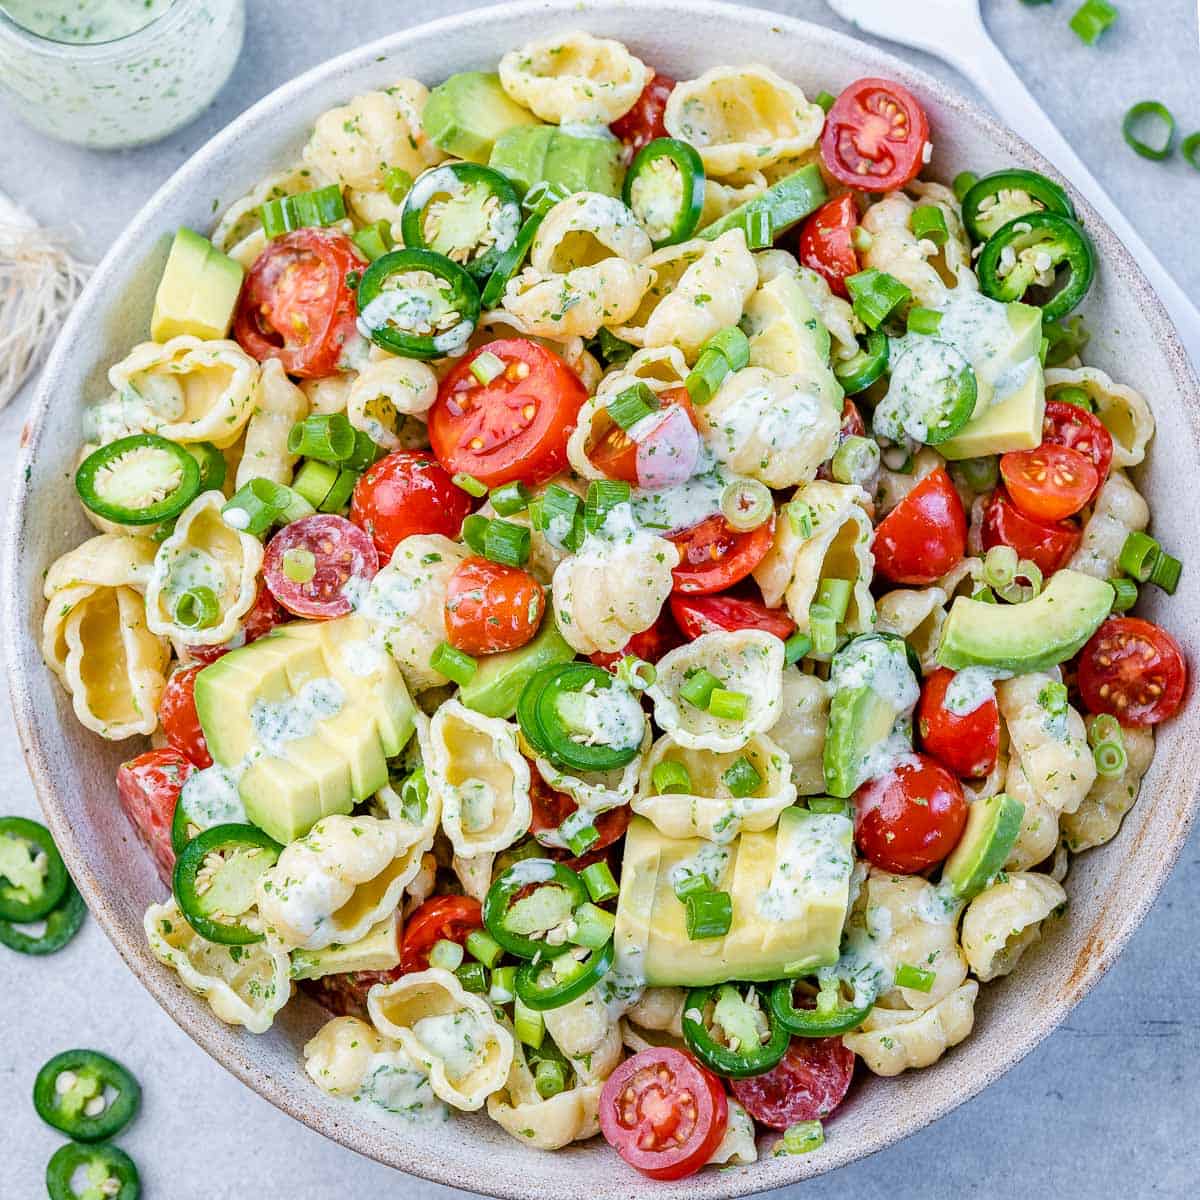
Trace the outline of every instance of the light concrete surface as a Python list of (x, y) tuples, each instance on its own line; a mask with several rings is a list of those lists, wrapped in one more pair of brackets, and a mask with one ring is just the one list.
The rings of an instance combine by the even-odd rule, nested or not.
[[(808, 1200), (851, 1194), (863, 1200), (983, 1195), (1178, 1197), (1194, 1195), (1200, 1166), (1194, 1115), (1200, 1096), (1200, 1035), (1193, 899), (1200, 885), (1200, 832), (1191, 841), (1156, 907), (1115, 968), (1062, 1027), (1005, 1078), (945, 1119), (891, 1150), (795, 1189)], [(144, 992), (92, 921), (65, 952), (41, 961), (0, 951), (0, 1094), (7, 1168), (0, 1194), (23, 1200), (44, 1196), (43, 1166), (62, 1138), (37, 1120), (29, 1100), (35, 1070), (52, 1054), (74, 1045), (103, 1049), (125, 1062), (143, 1082), (144, 1111), (120, 1142), (140, 1165), (147, 1200), (210, 1200), (402, 1196), (415, 1200), (446, 1200), (462, 1193), (407, 1178), (358, 1157), (296, 1124), (243, 1087), (192, 1044)], [(985, 0), (985, 15), (998, 40), (1040, 100), (1185, 287), (1200, 294), (1200, 246), (1182, 231), (1200, 196), (1200, 179), (1179, 157), (1165, 165), (1146, 162), (1127, 149), (1120, 135), (1120, 116), (1135, 100), (1158, 98), (1174, 111), (1184, 135), (1200, 127), (1195, 4), (1190, 0), (1120, 0), (1120, 20), (1096, 48), (1083, 48), (1066, 25), (1075, 0), (1032, 6), (1013, 0)], [(250, 19), (242, 62), (214, 106), (192, 125), (158, 146), (117, 154), (95, 154), (47, 142), (14, 122), (0, 103), (0, 186), (48, 224), (78, 223), (81, 253), (98, 258), (154, 189), (217, 129), (269, 90), (322, 59), (421, 19), (470, 8), (470, 0), (402, 5), (369, 0), (339, 6), (308, 0), (248, 0)], [(0, 812), (38, 815), (6, 703), (0, 706), (0, 774), (8, 788)], [(764, 5), (844, 29), (819, 0)], [(15, 447), (27, 394), (0, 416), (0, 446)], [(0, 495), (10, 492), (11, 456), (0, 451)], [(921, 58), (921, 64), (952, 80), (941, 65)], [(489, 1186), (487, 1163), (480, 1163), (480, 1187)], [(114, 793), (112, 819), (122, 821)]]

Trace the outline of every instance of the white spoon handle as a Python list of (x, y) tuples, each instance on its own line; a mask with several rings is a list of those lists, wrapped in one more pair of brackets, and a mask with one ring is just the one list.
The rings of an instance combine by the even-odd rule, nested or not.
[(972, 80), (1002, 118), (1046, 156), (1079, 189), (1130, 252), (1166, 307), (1194, 363), (1200, 366), (1200, 312), (1152, 252), (1039, 105), (980, 24), (976, 37), (964, 38), (943, 49), (948, 59)]

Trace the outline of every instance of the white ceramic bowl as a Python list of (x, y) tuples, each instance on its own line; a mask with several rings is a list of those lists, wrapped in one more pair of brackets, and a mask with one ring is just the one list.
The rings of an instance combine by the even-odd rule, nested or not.
[[(1057, 1026), (1112, 962), (1154, 901), (1182, 845), (1195, 812), (1200, 719), (1195, 702), (1163, 732), (1139, 801), (1113, 843), (1075, 860), (1068, 883), (1072, 911), (1009, 979), (982, 988), (974, 1034), (932, 1068), (885, 1081), (862, 1073), (818, 1153), (653, 1185), (622, 1166), (602, 1141), (547, 1155), (522, 1146), (481, 1115), (409, 1136), (371, 1122), (320, 1092), (303, 1074), (300, 1047), (322, 1018), (315, 1004), (297, 999), (267, 1036), (255, 1037), (223, 1025), (148, 954), (141, 913), (164, 892), (149, 858), (118, 809), (113, 779), (116, 765), (141, 747), (104, 743), (77, 724), (66, 696), (40, 660), (41, 581), (48, 563), (89, 533), (71, 488), (82, 404), (104, 395), (106, 368), (147, 335), (153, 293), (176, 226), (210, 227), (214, 196), (225, 206), (269, 171), (294, 161), (316, 116), (352, 95), (412, 75), (432, 85), (457, 70), (492, 69), (501, 53), (533, 37), (578, 28), (618, 38), (648, 62), (677, 78), (689, 78), (716, 64), (760, 60), (808, 91), (839, 90), (860, 75), (890, 75), (912, 89), (927, 109), (933, 131), (935, 176), (1021, 165), (1055, 174), (1035, 151), (965, 99), (888, 54), (838, 34), (770, 12), (685, 0), (542, 0), (489, 8), (398, 34), (319, 66), (265, 98), (197, 153), (149, 202), (104, 260), (66, 326), (45, 371), (23, 439), (5, 546), (4, 632), (15, 711), (27, 761), (50, 827), (89, 906), (133, 971), (182, 1028), (222, 1064), (286, 1112), (354, 1150), (439, 1183), (511, 1198), (663, 1196), (715, 1200), (791, 1183), (868, 1155), (938, 1118), (997, 1078)], [(1100, 273), (1085, 310), (1093, 336), (1087, 360), (1140, 388), (1152, 401), (1159, 431), (1143, 481), (1160, 539), (1194, 565), (1198, 538), (1179, 484), (1200, 477), (1197, 384), (1164, 312), (1130, 256), (1079, 197), (1074, 198), (1100, 252)], [(1192, 567), (1172, 600), (1149, 589), (1148, 613), (1183, 635), (1200, 609), (1200, 572)]]

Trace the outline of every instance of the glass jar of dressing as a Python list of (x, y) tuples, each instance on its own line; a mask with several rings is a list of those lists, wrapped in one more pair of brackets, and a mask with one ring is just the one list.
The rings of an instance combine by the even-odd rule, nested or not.
[(58, 139), (95, 148), (129, 147), (158, 140), (194, 118), (213, 98), (230, 75), (242, 47), (245, 19), (244, 0), (0, 0), (0, 92), (19, 116), (40, 131)]

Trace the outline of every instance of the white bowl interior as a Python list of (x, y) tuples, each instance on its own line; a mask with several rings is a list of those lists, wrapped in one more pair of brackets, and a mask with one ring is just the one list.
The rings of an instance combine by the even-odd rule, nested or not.
[[(863, 74), (897, 77), (918, 94), (929, 113), (934, 139), (934, 176), (1020, 164), (1051, 170), (1030, 148), (936, 81), (872, 47), (774, 13), (678, 0), (636, 4), (560, 0), (493, 7), (394, 36), (319, 67), (258, 104), (186, 164), (150, 202), (100, 267), (48, 364), (23, 442), (6, 548), (5, 628), (15, 710), (31, 772), (53, 831), (89, 904), (130, 966), (182, 1027), (219, 1061), (286, 1111), (355, 1150), (441, 1183), (508, 1197), (627, 1197), (651, 1190), (598, 1142), (552, 1154), (532, 1153), (481, 1115), (430, 1132), (379, 1126), (317, 1090), (303, 1073), (299, 1049), (322, 1016), (307, 1000), (290, 1005), (270, 1034), (257, 1038), (222, 1024), (147, 953), (141, 914), (163, 891), (148, 857), (118, 809), (113, 781), (116, 765), (141, 747), (103, 743), (75, 722), (69, 700), (40, 660), (41, 580), (50, 561), (89, 534), (71, 486), (82, 405), (106, 394), (106, 368), (146, 336), (153, 294), (172, 231), (181, 223), (208, 230), (216, 197), (224, 208), (266, 173), (295, 160), (316, 115), (350, 96), (410, 74), (431, 85), (457, 70), (494, 67), (500, 52), (536, 36), (577, 28), (620, 38), (649, 63), (680, 79), (725, 62), (763, 61), (810, 92), (839, 89)], [(948, 1111), (1004, 1072), (1054, 1027), (1104, 971), (1148, 910), (1178, 852), (1195, 810), (1197, 715), (1190, 703), (1188, 713), (1164, 730), (1140, 799), (1114, 843), (1075, 860), (1068, 883), (1072, 912), (1008, 980), (982, 988), (974, 1034), (933, 1068), (886, 1081), (863, 1074), (829, 1128), (826, 1146), (813, 1154), (652, 1186), (661, 1197), (729, 1197), (797, 1181), (878, 1150)], [(1084, 311), (1093, 334), (1087, 360), (1145, 392), (1154, 407), (1159, 429), (1150, 468), (1141, 478), (1161, 540), (1184, 558), (1196, 541), (1178, 484), (1196, 478), (1200, 463), (1195, 380), (1160, 307), (1125, 251), (1081, 203), (1100, 252), (1101, 272)], [(1154, 591), (1142, 608), (1181, 635), (1200, 607), (1200, 573), (1192, 569), (1170, 601)]]

